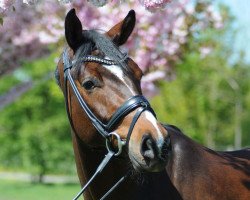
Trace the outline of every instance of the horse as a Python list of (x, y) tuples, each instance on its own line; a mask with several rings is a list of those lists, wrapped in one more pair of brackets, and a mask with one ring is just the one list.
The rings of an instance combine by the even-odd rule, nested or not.
[[(56, 71), (56, 79), (65, 97), (66, 109), (72, 129), (72, 138), (77, 170), (80, 182), (83, 188), (85, 200), (109, 199), (126, 200), (182, 200), (206, 199), (213, 200), (236, 199), (243, 200), (250, 199), (250, 149), (228, 152), (217, 152), (202, 146), (186, 136), (180, 129), (172, 125), (164, 125), (157, 121), (153, 110), (148, 102), (142, 95), (140, 84), (142, 72), (135, 62), (127, 55), (120, 51), (118, 47), (125, 43), (135, 27), (135, 13), (132, 9), (125, 18), (105, 33), (101, 34), (94, 30), (82, 30), (82, 25), (73, 8), (68, 13), (65, 19), (65, 35), (68, 45), (58, 63)], [(141, 177), (142, 181), (138, 181), (133, 175)], [(103, 160), (103, 155), (108, 152)], [(79, 192), (78, 197), (83, 193)]]
[[(108, 32), (102, 32), (95, 30), (83, 30), (82, 25), (73, 8), (67, 14), (65, 20), (65, 36), (67, 44), (58, 62), (55, 72), (56, 80), (64, 95), (67, 114), (72, 129), (71, 133), (76, 165), (78, 175), (82, 188), (74, 199), (78, 198), (83, 194), (85, 200), (109, 199), (124, 200), (136, 200), (140, 199), (147, 200), (156, 200), (170, 199), (181, 199), (178, 193), (174, 188), (166, 174), (161, 175), (165, 168), (167, 156), (166, 152), (169, 146), (166, 128), (156, 119), (155, 114), (149, 103), (142, 94), (140, 83), (143, 72), (138, 66), (127, 54), (122, 52), (119, 47), (125, 43), (133, 31), (136, 19), (135, 13), (132, 9), (123, 20), (116, 24)], [(139, 174), (139, 168), (143, 166), (144, 172)], [(164, 185), (160, 180), (164, 180)]]

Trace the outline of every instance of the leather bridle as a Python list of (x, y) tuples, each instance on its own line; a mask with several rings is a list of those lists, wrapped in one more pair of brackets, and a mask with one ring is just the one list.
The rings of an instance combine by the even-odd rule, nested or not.
[[(84, 111), (93, 125), (101, 136), (105, 138), (106, 142), (106, 147), (108, 151), (100, 165), (97, 168), (94, 174), (84, 186), (81, 190), (76, 196), (73, 200), (78, 199), (83, 193), (96, 176), (101, 173), (103, 169), (111, 160), (114, 156), (118, 156), (121, 154), (123, 146), (128, 146), (129, 141), (134, 127), (137, 121), (142, 113), (147, 110), (155, 116), (155, 114), (149, 103), (145, 97), (141, 95), (137, 95), (133, 96), (126, 101), (119, 107), (106, 124), (105, 124), (100, 120), (95, 115), (88, 106), (80, 94), (73, 79), (71, 75), (71, 70), (74, 66), (73, 62), (69, 58), (67, 49), (65, 49), (63, 53), (64, 73), (64, 80), (66, 109), (69, 120), (73, 131), (77, 134), (74, 128), (72, 119), (70, 114), (68, 100), (68, 88), (67, 83), (69, 82), (72, 89), (81, 107)], [(118, 134), (112, 131), (118, 124), (123, 118), (136, 109), (137, 110), (133, 118), (130, 126), (128, 132), (126, 140), (122, 140)], [(97, 57), (95, 56), (89, 55), (84, 57), (80, 60), (82, 63), (91, 62), (108, 65), (120, 65), (120, 63), (112, 60)], [(103, 200), (111, 192), (125, 179), (127, 175), (125, 175), (99, 200)], [(117, 149), (112, 146), (111, 138), (116, 138), (117, 142)]]

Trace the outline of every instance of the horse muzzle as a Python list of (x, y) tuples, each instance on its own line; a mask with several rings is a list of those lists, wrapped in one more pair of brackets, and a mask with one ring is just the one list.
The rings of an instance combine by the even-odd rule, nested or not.
[(160, 142), (152, 138), (151, 134), (146, 134), (142, 136), (141, 142), (139, 146), (139, 150), (138, 148), (133, 148), (133, 142), (132, 144), (129, 152), (129, 156), (133, 166), (137, 171), (158, 172), (159, 172), (164, 170), (168, 160), (169, 152), (170, 141), (169, 141), (168, 137), (163, 141), (165, 142)]

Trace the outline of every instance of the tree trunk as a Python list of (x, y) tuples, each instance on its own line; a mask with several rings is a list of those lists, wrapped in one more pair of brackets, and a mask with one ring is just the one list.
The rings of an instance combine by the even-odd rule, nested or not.
[(238, 95), (235, 105), (235, 138), (234, 145), (235, 149), (240, 149), (242, 146), (242, 132), (241, 123), (242, 107), (242, 103), (240, 98)]

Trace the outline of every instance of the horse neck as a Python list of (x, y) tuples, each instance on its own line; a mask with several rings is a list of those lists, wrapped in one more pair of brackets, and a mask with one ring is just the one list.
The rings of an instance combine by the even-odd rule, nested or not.
[[(99, 200), (121, 177), (125, 175), (128, 169), (127, 168), (126, 163), (119, 161), (120, 160), (113, 159), (105, 168), (102, 173), (90, 185), (86, 191), (84, 195), (84, 200)], [(105, 155), (105, 150), (101, 153), (91, 149), (85, 145), (82, 145), (76, 135), (72, 133), (74, 151), (77, 170), (78, 176), (82, 187), (86, 184), (86, 183), (94, 173), (98, 166), (101, 162)], [(121, 200), (134, 199), (138, 199), (136, 196), (140, 193), (137, 189), (135, 181), (131, 180), (126, 180), (124, 184), (123, 182), (120, 187), (116, 188), (106, 199), (117, 199)]]
[(208, 175), (208, 171), (213, 169), (211, 164), (217, 156), (217, 152), (211, 150), (195, 142), (185, 135), (178, 129), (170, 127), (171, 128), (167, 128), (170, 138), (171, 142), (172, 150), (168, 163), (166, 167), (166, 171), (171, 181), (182, 197), (184, 199), (192, 199), (194, 198), (193, 194), (195, 194), (195, 189), (197, 186), (201, 187), (200, 183), (202, 179), (206, 179)]
[[(249, 180), (250, 170), (249, 172), (250, 161), (246, 150), (234, 152), (218, 152), (214, 151), (196, 143), (176, 129), (171, 128), (167, 128), (170, 137), (172, 150), (168, 163), (166, 167), (166, 171), (171, 181), (181, 195), (183, 199), (204, 199), (205, 196), (208, 199), (250, 199), (249, 189), (244, 184), (240, 184), (245, 180)], [(222, 198), (222, 194), (224, 194)]]

